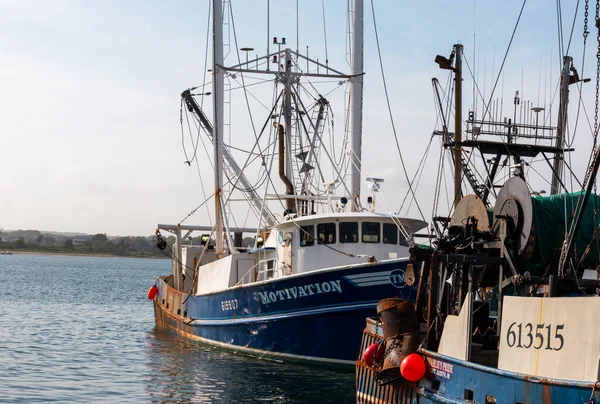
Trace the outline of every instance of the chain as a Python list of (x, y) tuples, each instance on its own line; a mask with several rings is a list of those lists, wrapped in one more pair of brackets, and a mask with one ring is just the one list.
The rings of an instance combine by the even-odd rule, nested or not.
[[(600, 83), (600, 0), (596, 0), (596, 12), (595, 19), (596, 17), (597, 37), (598, 46), (597, 57), (596, 86), (595, 101), (595, 113), (593, 147), (593, 151), (592, 155), (595, 155), (597, 148), (598, 124), (599, 95)], [(597, 213), (597, 204), (594, 204), (594, 216), (596, 223)], [(594, 194), (597, 194), (597, 185), (595, 180), (594, 183)]]
[(584, 40), (584, 46), (585, 46), (588, 34), (589, 34), (588, 27), (588, 16), (589, 4), (589, 0), (585, 0), (585, 9), (584, 26), (584, 30), (583, 34)]
[(595, 24), (597, 29), (597, 36), (598, 48), (596, 56), (597, 58), (596, 84), (595, 103), (595, 111), (594, 136), (593, 151), (596, 151), (598, 128), (598, 114), (599, 100), (600, 78), (600, 0), (597, 0), (596, 3)]
[[(594, 128), (593, 137), (593, 145), (592, 156), (595, 152), (597, 147), (598, 123), (599, 97), (600, 85), (600, 0), (597, 0), (596, 2), (595, 25), (597, 29), (597, 36), (598, 48), (596, 56), (597, 60), (596, 81), (595, 106)], [(583, 187), (585, 187), (591, 175), (591, 172), (593, 168), (593, 165), (590, 165), (586, 173), (583, 183)], [(587, 0), (586, 2), (586, 18), (587, 16)], [(586, 30), (584, 30), (584, 39), (586, 36)], [(587, 26), (587, 17), (585, 21)]]
[[(598, 47), (596, 55), (597, 60), (596, 79), (595, 106), (594, 127), (593, 138), (592, 161), (597, 151), (597, 139), (599, 127), (598, 118), (600, 83), (600, 0), (596, 0), (595, 24), (597, 31), (597, 45)], [(587, 33), (588, 10), (588, 0), (586, 0), (584, 27), (584, 45), (588, 32)], [(583, 187), (586, 187), (593, 170), (593, 164), (590, 164), (586, 173), (583, 183)], [(565, 248), (563, 248), (559, 262), (559, 271), (561, 271), (567, 258)], [(598, 207), (596, 202), (593, 206), (594, 222), (598, 223)], [(600, 254), (600, 243), (597, 237), (596, 239), (596, 246), (597, 254)], [(595, 180), (594, 182), (593, 193), (597, 195), (597, 185)], [(582, 259), (584, 259), (588, 251), (586, 250)]]
[[(598, 124), (599, 86), (600, 88), (600, 0), (596, 0), (596, 14), (597, 40), (598, 44), (597, 59), (596, 85), (595, 104), (595, 115), (594, 134), (593, 151), (592, 155), (595, 156), (597, 146)], [(598, 205), (596, 198), (593, 205), (594, 223), (598, 224)], [(596, 236), (595, 240), (596, 250), (596, 261), (600, 256), (600, 242)], [(593, 195), (597, 195), (597, 183), (598, 182), (594, 181)], [(585, 44), (585, 38), (584, 40), (584, 46)]]
[[(599, 97), (600, 89), (600, 0), (596, 0), (595, 20), (595, 24), (597, 31), (597, 51), (596, 56), (597, 60), (596, 79), (595, 106), (594, 128), (593, 135), (593, 141), (592, 160), (594, 158), (597, 146), (598, 124)], [(558, 272), (559, 276), (563, 276), (564, 272), (564, 267), (568, 258), (567, 253), (568, 240), (566, 238), (561, 253), (558, 265)], [(585, 7), (584, 30), (583, 36), (584, 38), (584, 45), (589, 32), (587, 31), (588, 22), (588, 8), (589, 10), (588, 0), (586, 0)], [(584, 190), (592, 174), (594, 164), (590, 164), (586, 173), (583, 183)], [(596, 204), (594, 204), (594, 219), (597, 224), (597, 211)], [(594, 183), (594, 193), (597, 193), (596, 185)], [(578, 197), (577, 205), (579, 205), (579, 199)], [(597, 242), (597, 248), (600, 247)]]

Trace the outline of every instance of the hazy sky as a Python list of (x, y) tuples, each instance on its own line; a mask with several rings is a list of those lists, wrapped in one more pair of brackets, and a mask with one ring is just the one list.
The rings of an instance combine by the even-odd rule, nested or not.
[[(126, 235), (150, 235), (158, 223), (177, 223), (203, 200), (196, 169), (183, 164), (179, 112), (181, 91), (203, 82), (208, 1), (44, 0), (0, 0), (0, 203), (0, 227), (6, 229), (33, 229)], [(409, 173), (414, 173), (437, 120), (430, 78), (437, 76), (443, 84), (449, 76), (433, 62), (436, 54), (449, 55), (454, 42), (464, 43), (467, 62), (476, 69), (481, 91), (489, 95), (521, 7), (522, 1), (415, 1), (374, 0), (384, 64), (396, 126)], [(504, 78), (495, 93), (502, 96), (502, 86), (507, 110), (516, 89), (524, 91), (524, 98), (542, 103), (554, 93), (560, 70), (556, 2), (528, 0), (506, 64)], [(407, 188), (398, 160), (385, 103), (374, 38), (370, 0), (365, 3), (365, 89), (363, 165), (365, 175), (384, 177), (383, 194), (396, 210)], [(264, 55), (267, 45), (266, 0), (232, 0), (239, 47), (251, 46)], [(324, 60), (322, 0), (300, 0), (300, 50), (310, 44), (310, 56)], [(343, 62), (345, 45), (345, 0), (325, 0), (329, 60)], [(296, 0), (271, 0), (270, 36), (286, 37), (296, 47)], [(436, 138), (418, 193), (426, 217), (430, 218), (439, 144)], [(575, 172), (581, 177), (588, 157), (591, 136), (585, 116), (581, 111), (574, 163)], [(583, 10), (581, 2), (570, 51), (581, 73)], [(596, 39), (591, 15), (584, 76), (595, 78)], [(562, 4), (564, 41), (568, 39), (576, 4), (573, 0)], [(593, 121), (594, 80), (583, 88), (585, 105)], [(471, 104), (472, 79), (465, 69), (465, 116)], [(578, 93), (571, 87), (571, 126), (575, 120)], [(207, 223), (201, 211), (190, 223)], [(538, 177), (539, 188), (550, 191), (545, 181)], [(553, 125), (558, 104), (555, 100)], [(369, 194), (363, 186), (363, 199)], [(413, 206), (411, 216), (418, 216)]]

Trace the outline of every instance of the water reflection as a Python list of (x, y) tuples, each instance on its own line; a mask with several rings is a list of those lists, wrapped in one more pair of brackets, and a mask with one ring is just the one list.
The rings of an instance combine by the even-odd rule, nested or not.
[(145, 297), (156, 276), (170, 271), (170, 261), (111, 258), (16, 255), (1, 257), (0, 277), (6, 281), (0, 294), (0, 363), (0, 402), (134, 402), (194, 402), (339, 403), (354, 402), (354, 374), (265, 361), (221, 350), (177, 336), (170, 332), (155, 329), (152, 305)]
[(149, 364), (147, 390), (148, 396), (155, 402), (169, 401), (210, 403), (215, 402), (314, 403), (355, 403), (354, 388), (354, 375), (350, 373), (301, 365), (283, 364), (278, 362), (251, 357), (180, 337), (169, 331), (155, 328), (148, 335), (148, 350), (147, 355)]

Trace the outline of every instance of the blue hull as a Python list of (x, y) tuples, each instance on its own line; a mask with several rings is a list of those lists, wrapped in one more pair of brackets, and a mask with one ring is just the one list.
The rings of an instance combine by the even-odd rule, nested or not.
[[(420, 402), (429, 403), (469, 403), (474, 401), (484, 403), (488, 402), (509, 403), (586, 403), (593, 397), (597, 403), (600, 398), (600, 391), (596, 392), (595, 383), (562, 380), (525, 375), (484, 366), (452, 358), (427, 351), (423, 351), (424, 356), (430, 365), (428, 374), (420, 384)], [(467, 395), (474, 398), (470, 401), (463, 399)]]
[[(356, 377), (357, 403), (399, 404), (448, 403), (453, 404), (483, 403), (542, 404), (558, 403), (583, 404), (590, 402), (596, 403), (600, 402), (600, 383), (594, 383), (544, 378), (515, 373), (456, 359), (425, 350), (420, 350), (427, 363), (427, 372), (424, 378), (417, 383), (401, 381), (381, 386), (377, 384), (376, 372), (359, 359), (356, 364)], [(363, 340), (359, 354), (382, 335), (381, 328), (372, 320), (367, 320), (367, 326), (363, 335)]]
[(243, 348), (250, 352), (295, 359), (354, 365), (361, 339), (365, 318), (376, 314), (377, 303), (383, 298), (393, 296), (414, 300), (416, 288), (404, 285), (404, 274), (408, 260), (391, 261), (321, 270), (228, 289), (214, 293), (197, 296), (189, 296), (171, 288), (160, 278), (157, 283), (159, 292), (155, 300), (155, 315), (157, 324), (176, 331), (185, 336), (230, 347)]

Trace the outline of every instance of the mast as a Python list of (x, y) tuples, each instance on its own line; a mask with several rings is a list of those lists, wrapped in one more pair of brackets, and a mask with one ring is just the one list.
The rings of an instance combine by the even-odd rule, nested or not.
[(364, 55), (363, 46), (363, 0), (354, 0), (353, 40), (352, 45), (352, 69), (351, 73), (353, 77), (350, 80), (350, 98), (352, 115), (351, 124), (351, 180), (350, 189), (353, 202), (351, 206), (352, 211), (357, 211), (360, 205), (360, 190), (361, 180), (360, 176), (361, 166), (362, 138), (363, 69), (363, 59)]
[(455, 117), (454, 168), (455, 172), (454, 185), (454, 209), (461, 200), (462, 157), (461, 152), (462, 132), (461, 134), (462, 124), (462, 54), (463, 46), (460, 44), (454, 44), (455, 66), (454, 70), (455, 74)]
[(223, 180), (223, 103), (224, 81), (224, 73), (219, 66), (222, 66), (224, 61), (223, 50), (223, 30), (222, 23), (223, 19), (222, 0), (213, 0), (213, 64), (212, 68), (213, 74), (213, 87), (214, 141), (215, 197), (214, 201), (215, 205), (215, 223), (216, 253), (218, 258), (223, 252), (223, 214), (221, 202), (221, 196)]
[[(284, 51), (285, 57), (285, 70), (284, 110), (285, 132), (279, 131), (280, 141), (279, 145), (284, 145), (280, 135), (285, 135), (285, 145), (284, 150), (280, 147), (279, 151), (280, 167), (280, 174), (286, 186), (286, 209), (291, 210), (296, 210), (295, 199), (292, 199), (295, 193), (294, 187), (290, 180), (293, 171), (292, 162), (292, 138), (293, 134), (292, 127), (292, 103), (291, 98), (292, 88), (292, 65), (291, 50), (287, 47)], [(282, 159), (285, 163), (285, 173), (281, 173)]]
[(568, 98), (568, 89), (570, 82), (570, 67), (572, 63), (572, 57), (568, 56), (564, 56), (563, 61), (563, 68), (561, 78), (561, 86), (557, 134), (555, 146), (557, 150), (554, 158), (552, 179), (551, 186), (551, 194), (557, 194), (559, 191), (559, 186), (561, 183), (561, 179), (564, 161), (564, 134), (566, 126)]

